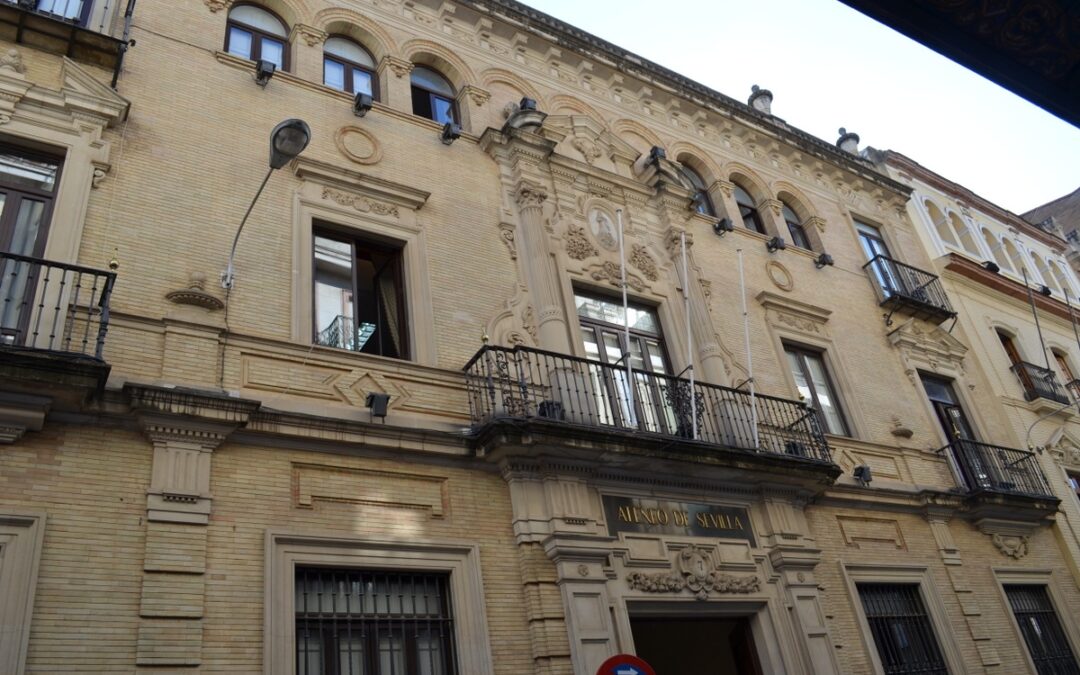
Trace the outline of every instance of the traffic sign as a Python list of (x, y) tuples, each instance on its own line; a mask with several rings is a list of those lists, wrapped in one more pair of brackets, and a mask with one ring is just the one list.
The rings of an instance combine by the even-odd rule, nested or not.
[(621, 654), (612, 657), (605, 661), (597, 671), (597, 675), (656, 675), (652, 667), (642, 659), (632, 655)]

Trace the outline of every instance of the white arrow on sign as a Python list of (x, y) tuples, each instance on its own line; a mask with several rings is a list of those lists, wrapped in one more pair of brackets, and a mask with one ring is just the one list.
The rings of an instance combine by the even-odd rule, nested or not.
[(615, 672), (615, 675), (642, 675), (642, 672), (631, 666), (619, 666)]

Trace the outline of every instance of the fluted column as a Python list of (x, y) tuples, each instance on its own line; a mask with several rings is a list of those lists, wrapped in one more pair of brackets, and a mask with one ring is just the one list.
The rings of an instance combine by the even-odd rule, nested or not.
[(519, 228), (522, 251), (519, 256), (536, 312), (539, 343), (542, 348), (563, 353), (571, 353), (566, 323), (559, 290), (559, 281), (553, 265), (543, 218), (543, 206), (548, 196), (545, 188), (531, 181), (524, 180), (519, 183), (515, 192), (515, 199), (519, 214)]

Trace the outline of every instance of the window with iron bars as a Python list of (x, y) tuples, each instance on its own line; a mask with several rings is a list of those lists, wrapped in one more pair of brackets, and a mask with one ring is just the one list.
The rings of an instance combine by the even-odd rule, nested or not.
[(300, 675), (456, 675), (451, 607), (447, 574), (298, 567), (295, 578), (296, 644), (296, 672)]
[(1055, 611), (1045, 586), (1025, 584), (1026, 585), (1005, 585), (1004, 589), (1013, 613), (1022, 634), (1029, 653), (1035, 665), (1038, 675), (1080, 675), (1080, 668), (1069, 644)]
[(858, 591), (883, 670), (886, 675), (948, 675), (948, 671), (919, 591), (919, 586), (914, 584), (868, 583), (857, 585)]

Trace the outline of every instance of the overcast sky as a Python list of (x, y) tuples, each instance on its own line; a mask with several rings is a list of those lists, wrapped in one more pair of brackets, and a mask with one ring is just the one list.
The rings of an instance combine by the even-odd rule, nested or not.
[(755, 83), (774, 93), (773, 114), (831, 143), (842, 126), (861, 135), (862, 144), (901, 152), (928, 168), (1017, 214), (1075, 190), (1080, 184), (1080, 131), (1034, 105), (890, 29), (833, 0), (524, 0), (527, 4), (744, 102)]

